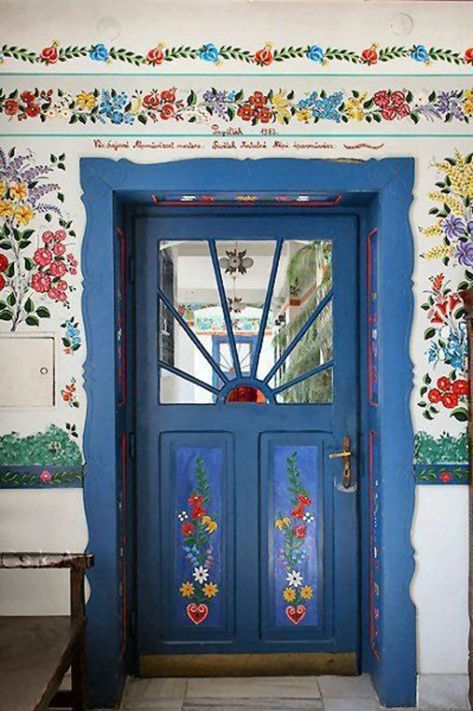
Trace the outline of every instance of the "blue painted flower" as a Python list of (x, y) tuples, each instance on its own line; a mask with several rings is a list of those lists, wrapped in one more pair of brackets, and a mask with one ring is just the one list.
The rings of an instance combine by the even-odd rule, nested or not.
[(212, 43), (208, 43), (202, 47), (202, 48), (199, 52), (199, 57), (203, 60), (208, 62), (212, 62), (216, 63), (219, 59), (220, 53), (219, 49)]
[(418, 62), (426, 63), (429, 59), (429, 54), (427, 48), (423, 45), (415, 45), (411, 51), (411, 58)]
[(121, 92), (102, 90), (99, 107), (98, 117), (104, 124), (107, 117), (113, 124), (118, 125), (123, 123), (128, 124), (132, 124), (135, 117), (125, 109), (128, 103), (128, 97), (125, 92)]
[(457, 239), (465, 235), (466, 233), (465, 225), (463, 221), (460, 217), (456, 217), (450, 213), (445, 219), (442, 225), (443, 230), (446, 236), (447, 237), (452, 240)]
[(92, 46), (89, 55), (92, 60), (99, 61), (107, 61), (109, 58), (109, 51), (104, 44), (99, 44)]
[(456, 256), (459, 263), (465, 266), (473, 266), (473, 244), (469, 242), (458, 242), (457, 247)]
[(297, 109), (309, 109), (312, 113), (314, 119), (319, 119), (332, 120), (338, 123), (341, 121), (341, 116), (338, 108), (342, 102), (343, 98), (343, 92), (335, 92), (332, 94), (323, 97), (318, 95), (318, 92), (313, 91), (307, 99), (300, 100), (297, 105)]
[(312, 45), (308, 47), (307, 54), (307, 58), (312, 61), (322, 63), (325, 55), (324, 50), (320, 46), (316, 45)]

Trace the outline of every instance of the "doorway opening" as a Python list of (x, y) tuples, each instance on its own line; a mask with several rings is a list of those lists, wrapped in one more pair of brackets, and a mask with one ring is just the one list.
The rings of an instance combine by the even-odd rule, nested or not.
[[(295, 662), (293, 654), (314, 672), (324, 653), (340, 672), (370, 671), (385, 705), (412, 705), (415, 697), (415, 616), (408, 589), (413, 567), (409, 535), (415, 484), (406, 474), (412, 466), (412, 435), (409, 412), (411, 372), (407, 347), (412, 309), (411, 283), (412, 245), (408, 219), (414, 163), (406, 158), (356, 164), (295, 160), (230, 161), (210, 159), (147, 166), (101, 159), (83, 159), (81, 168), (88, 227), (84, 241), (85, 288), (84, 305), (88, 345), (85, 379), (89, 402), (85, 438), (87, 469), (85, 496), (91, 547), (100, 562), (90, 576), (89, 637), (92, 695), (97, 706), (115, 701), (125, 672), (170, 675), (201, 646), (222, 670), (248, 654)], [(239, 264), (251, 276), (252, 243), (270, 242), (266, 297), (278, 249), (293, 248), (293, 243), (329, 242), (333, 248), (333, 284), (296, 328), (280, 308), (266, 309), (277, 324), (270, 329), (267, 368), (259, 371), (266, 333), (238, 332), (235, 308), (265, 309), (268, 299), (249, 299), (240, 281), (226, 281), (225, 272)], [(216, 286), (204, 305), (201, 293), (192, 315), (182, 309), (193, 302), (181, 299), (172, 273), (174, 259), (205, 245)], [(331, 347), (325, 340), (308, 367), (298, 352), (331, 302)], [(210, 370), (183, 368), (175, 336), (180, 329)], [(214, 538), (209, 558), (200, 562), (185, 527)], [(303, 562), (291, 557), (291, 571), (283, 566), (286, 532), (294, 544), (312, 546)], [(221, 318), (206, 344), (196, 317)], [(254, 196), (251, 214), (236, 196)], [(135, 290), (137, 307), (130, 302)]]

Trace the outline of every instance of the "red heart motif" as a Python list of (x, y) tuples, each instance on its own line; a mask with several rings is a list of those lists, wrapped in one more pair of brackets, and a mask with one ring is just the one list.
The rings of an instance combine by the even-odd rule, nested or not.
[(198, 605), (194, 603), (187, 604), (186, 611), (188, 616), (193, 623), (197, 625), (201, 623), (207, 618), (209, 610), (207, 605), (202, 603)]
[(305, 617), (307, 610), (304, 605), (298, 605), (297, 607), (291, 606), (287, 606), (285, 611), (288, 618), (292, 623), (297, 624)]

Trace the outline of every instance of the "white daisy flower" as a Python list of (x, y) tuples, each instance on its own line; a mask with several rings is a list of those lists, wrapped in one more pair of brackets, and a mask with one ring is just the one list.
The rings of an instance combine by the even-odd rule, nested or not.
[(193, 576), (194, 578), (197, 583), (202, 584), (207, 581), (209, 573), (208, 570), (201, 565), (195, 568), (194, 567)]
[(299, 572), (295, 571), (294, 571), (287, 573), (287, 581), (289, 585), (296, 588), (300, 586), (300, 584), (301, 586), (303, 581), (302, 576)]

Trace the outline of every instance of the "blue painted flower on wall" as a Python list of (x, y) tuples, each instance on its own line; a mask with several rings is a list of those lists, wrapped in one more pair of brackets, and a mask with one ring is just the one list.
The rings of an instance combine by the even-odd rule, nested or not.
[(311, 114), (315, 122), (321, 119), (332, 120), (338, 123), (342, 120), (339, 108), (343, 100), (343, 92), (335, 92), (326, 96), (324, 92), (319, 93), (315, 91), (309, 95), (309, 97), (298, 102), (297, 109), (301, 112), (305, 112), (310, 116)]
[(324, 51), (319, 45), (315, 45), (315, 44), (308, 47), (307, 54), (307, 58), (312, 61), (322, 63), (324, 59), (325, 55)]
[(220, 52), (218, 48), (212, 43), (208, 43), (203, 46), (199, 52), (199, 56), (202, 60), (215, 63), (219, 61), (220, 57)]
[(110, 56), (109, 51), (104, 44), (99, 43), (99, 44), (92, 46), (89, 54), (90, 58), (96, 61), (108, 61)]
[(414, 45), (411, 52), (411, 58), (418, 62), (426, 63), (430, 59), (428, 51), (425, 45), (419, 44), (421, 45)]
[(114, 124), (119, 125), (123, 123), (128, 124), (132, 124), (134, 121), (134, 116), (125, 110), (128, 100), (127, 94), (123, 91), (118, 93), (114, 90), (102, 90), (99, 108), (99, 119), (105, 124), (105, 117), (109, 119)]

